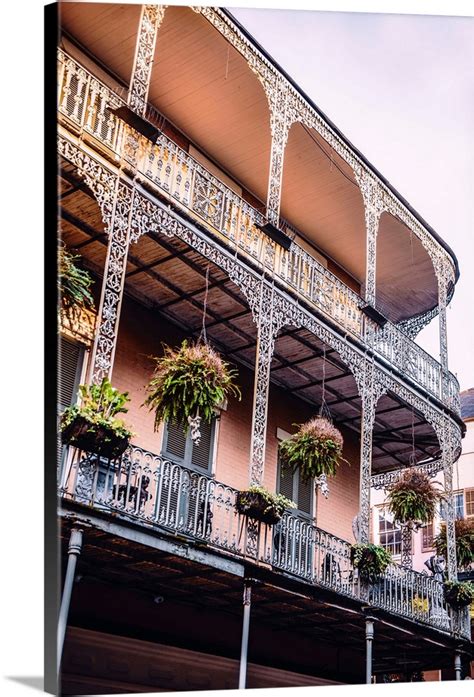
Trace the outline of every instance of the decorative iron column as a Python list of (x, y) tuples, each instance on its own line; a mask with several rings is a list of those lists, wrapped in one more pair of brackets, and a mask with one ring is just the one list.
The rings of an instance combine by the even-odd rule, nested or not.
[(166, 6), (162, 5), (152, 5), (148, 4), (142, 6), (136, 45), (134, 61), (129, 91), (128, 102), (129, 107), (143, 117), (146, 109), (150, 80), (153, 64), (157, 34), (163, 19)]
[(275, 322), (273, 304), (274, 298), (273, 289), (262, 282), (259, 311), (255, 313), (257, 317), (257, 337), (253, 405), (250, 462), (250, 484), (262, 484), (265, 459), (266, 439), (270, 372), (275, 340), (279, 327)]
[(68, 552), (68, 561), (59, 615), (57, 638), (57, 666), (58, 674), (60, 668), (64, 644), (66, 630), (72, 592), (73, 587), (78, 556), (80, 555), (82, 547), (82, 539), (83, 531), (82, 527), (72, 527), (69, 543)]
[(117, 176), (112, 218), (110, 223), (107, 254), (104, 272), (101, 297), (98, 315), (98, 325), (92, 355), (90, 374), (90, 382), (100, 383), (103, 377), (111, 377), (117, 340), (119, 322), (125, 279), (125, 275), (130, 238), (130, 231), (134, 191), (133, 187)]
[(364, 200), (366, 231), (366, 275), (364, 289), (364, 299), (370, 306), (375, 306), (376, 298), (376, 243), (380, 216), (383, 209), (383, 203), (382, 194), (379, 186), (373, 177), (367, 171), (363, 170), (355, 174)]
[(448, 291), (448, 275), (446, 272), (446, 263), (443, 258), (438, 266), (439, 271), (437, 272), (438, 284), (439, 329), (440, 353), (441, 375), (441, 397), (444, 403), (447, 403), (449, 398), (449, 381), (448, 358), (447, 331), (447, 318), (446, 314)]
[(444, 494), (445, 500), (446, 522), (447, 572), (448, 580), (457, 580), (456, 538), (455, 527), (455, 515), (453, 489), (454, 440), (454, 435), (447, 417), (442, 427), (442, 433), (439, 439), (442, 450), (442, 455), (444, 482)]
[(376, 382), (374, 360), (366, 358), (362, 378), (358, 384), (358, 388), (362, 403), (361, 424), (359, 503), (358, 526), (359, 543), (369, 543), (370, 517), (370, 500), (372, 457), (372, 439), (377, 403), (384, 389)]
[(271, 114), (270, 121), (272, 139), (271, 144), (268, 191), (267, 198), (267, 219), (272, 223), (277, 226), (279, 225), (282, 179), (283, 173), (284, 153), (288, 137), (289, 129), (291, 125), (287, 116), (287, 104), (288, 96), (286, 90), (282, 90), (279, 85), (273, 85), (271, 91), (268, 85), (266, 90), (270, 105), (270, 110)]
[(243, 622), (242, 631), (241, 650), (239, 672), (239, 680), (238, 689), (245, 689), (246, 685), (248, 650), (248, 644), (250, 620), (251, 602), (251, 594), (252, 584), (251, 580), (246, 579), (244, 583), (243, 600)]
[(462, 679), (462, 673), (461, 656), (460, 651), (456, 650), (454, 660), (455, 680), (458, 680), (457, 681)]
[(365, 684), (372, 684), (372, 653), (374, 634), (374, 617), (368, 616), (365, 621), (366, 654), (366, 675)]
[(412, 547), (413, 533), (412, 527), (410, 523), (401, 525), (401, 566), (406, 569), (412, 569), (413, 563)]

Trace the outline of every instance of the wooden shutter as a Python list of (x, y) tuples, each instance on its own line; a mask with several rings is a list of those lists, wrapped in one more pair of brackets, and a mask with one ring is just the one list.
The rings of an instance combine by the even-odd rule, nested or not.
[(303, 482), (298, 471), (298, 495), (296, 503), (299, 511), (308, 515), (311, 515), (312, 503), (312, 498), (314, 486), (314, 482), (312, 478), (306, 483)]
[(201, 423), (200, 427), (201, 437), (199, 445), (194, 445), (191, 440), (192, 451), (191, 460), (191, 465), (200, 471), (209, 472), (210, 470), (212, 454), (213, 438), (215, 423), (214, 419), (209, 423)]
[(59, 372), (58, 407), (60, 412), (75, 402), (77, 397), (77, 391), (82, 369), (84, 350), (80, 344), (74, 342), (61, 335), (59, 346)]
[(166, 425), (165, 448), (165, 452), (168, 457), (175, 460), (184, 461), (186, 448), (186, 436), (184, 432), (182, 424), (177, 424), (169, 422)]
[(290, 468), (283, 466), (280, 462), (280, 469), (279, 492), (290, 500), (294, 500), (294, 475)]

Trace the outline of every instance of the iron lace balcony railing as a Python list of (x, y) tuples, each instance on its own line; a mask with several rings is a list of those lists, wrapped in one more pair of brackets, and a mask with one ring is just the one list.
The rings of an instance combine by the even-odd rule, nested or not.
[(470, 638), (469, 613), (451, 613), (444, 600), (442, 583), (426, 575), (392, 564), (378, 583), (370, 587), (362, 583), (350, 560), (351, 544), (321, 529), (308, 521), (287, 513), (274, 528), (260, 524), (238, 514), (235, 508), (237, 490), (208, 476), (186, 468), (136, 446), (131, 446), (119, 461), (109, 461), (94, 455), (84, 453), (74, 448), (64, 449), (63, 466), (59, 491), (61, 497), (79, 504), (202, 544), (206, 543), (211, 548), (264, 565), (340, 594), (370, 603), (391, 613), (449, 632), (457, 632), (461, 637)]
[(289, 250), (284, 250), (258, 228), (264, 221), (262, 214), (206, 169), (173, 141), (161, 133), (156, 144), (144, 139), (138, 152), (127, 153), (127, 126), (122, 124), (111, 111), (125, 103), (123, 99), (63, 51), (58, 50), (58, 112), (68, 119), (74, 129), (93, 138), (112, 151), (118, 157), (120, 153), (133, 164), (137, 174), (175, 205), (189, 213), (223, 239), (225, 244), (250, 259), (254, 265), (272, 275), (291, 292), (304, 299), (309, 305), (368, 346), (391, 366), (413, 379), (418, 385), (460, 414), (459, 385), (454, 375), (448, 373), (446, 390), (443, 390), (442, 366), (390, 321), (381, 329), (361, 311), (365, 301), (294, 241)]

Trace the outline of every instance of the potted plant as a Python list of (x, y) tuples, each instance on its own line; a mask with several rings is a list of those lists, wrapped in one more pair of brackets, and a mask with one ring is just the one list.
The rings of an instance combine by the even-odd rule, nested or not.
[(470, 581), (446, 581), (444, 584), (444, 596), (447, 603), (453, 608), (457, 610), (464, 608), (474, 602), (474, 584)]
[(100, 384), (80, 385), (79, 390), (81, 401), (80, 405), (73, 405), (65, 409), (61, 416), (60, 426), (62, 442), (76, 447), (84, 451), (93, 453), (112, 459), (120, 457), (128, 446), (132, 433), (122, 420), (116, 418), (117, 414), (127, 412), (125, 405), (129, 400), (128, 393), (122, 393), (112, 386), (108, 378), (104, 377)]
[(189, 343), (185, 339), (179, 348), (172, 348), (165, 344), (163, 357), (152, 357), (156, 364), (152, 378), (146, 387), (148, 394), (144, 403), (150, 410), (155, 412), (155, 431), (163, 420), (183, 424), (186, 432), (190, 426), (194, 443), (199, 444), (200, 435), (199, 428), (200, 422), (210, 423), (215, 413), (215, 409), (231, 395), (240, 398), (240, 391), (234, 380), (238, 372), (229, 366), (215, 350), (206, 343)]
[(371, 583), (376, 583), (392, 561), (392, 556), (384, 547), (370, 543), (358, 543), (351, 546), (351, 562), (354, 568), (358, 569), (362, 579)]
[(81, 258), (80, 255), (74, 255), (64, 246), (60, 246), (58, 252), (58, 290), (60, 298), (61, 309), (70, 322), (77, 320), (83, 309), (94, 309), (94, 301), (90, 290), (93, 280), (88, 272), (80, 268), (77, 264), (77, 260)]
[(397, 522), (401, 524), (413, 524), (422, 525), (431, 521), (435, 515), (436, 507), (440, 494), (426, 472), (411, 468), (402, 472), (398, 480), (389, 487), (387, 501), (389, 511)]
[(274, 525), (279, 521), (287, 508), (296, 508), (296, 504), (281, 494), (277, 494), (270, 492), (262, 486), (254, 485), (246, 489), (237, 493), (235, 507), (237, 512), (250, 518), (264, 523), (268, 525)]
[[(474, 520), (460, 518), (455, 520), (456, 554), (458, 569), (468, 570), (474, 561)], [(446, 559), (447, 555), (446, 526), (443, 522), (439, 533), (434, 540), (434, 544), (438, 555), (442, 556)]]
[(290, 468), (294, 471), (298, 469), (304, 482), (322, 475), (330, 476), (335, 474), (339, 463), (342, 459), (343, 438), (339, 430), (325, 417), (318, 416), (301, 425), (296, 433), (280, 443), (280, 452), (283, 464)]

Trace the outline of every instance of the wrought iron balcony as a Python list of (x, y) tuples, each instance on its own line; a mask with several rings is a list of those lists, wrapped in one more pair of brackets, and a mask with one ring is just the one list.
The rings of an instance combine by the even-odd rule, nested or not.
[(288, 250), (277, 244), (258, 227), (264, 223), (263, 215), (212, 174), (173, 141), (161, 134), (155, 144), (143, 137), (137, 150), (135, 140), (129, 141), (130, 129), (113, 114), (112, 110), (125, 105), (124, 100), (64, 52), (58, 50), (58, 111), (67, 121), (68, 127), (85, 139), (89, 137), (117, 161), (121, 157), (132, 166), (137, 178), (159, 195), (165, 198), (220, 238), (224, 244), (239, 253), (253, 265), (269, 274), (291, 294), (305, 301), (312, 308), (374, 352), (381, 360), (411, 379), (421, 388), (459, 414), (460, 408), (458, 380), (450, 373), (445, 377), (440, 363), (410, 339), (399, 327), (388, 321), (382, 328), (362, 312), (365, 301), (294, 241)]
[(236, 493), (234, 488), (135, 446), (130, 446), (120, 461), (114, 462), (70, 448), (65, 450), (59, 493), (63, 499), (169, 534), (207, 545), (212, 549), (289, 574), (303, 581), (364, 602), (399, 616), (466, 638), (470, 638), (469, 612), (454, 613), (449, 610), (444, 599), (442, 583), (426, 575), (392, 564), (377, 584), (369, 587), (361, 581), (350, 560), (351, 544), (294, 515), (286, 513), (278, 524), (272, 528), (240, 516), (235, 509)]

